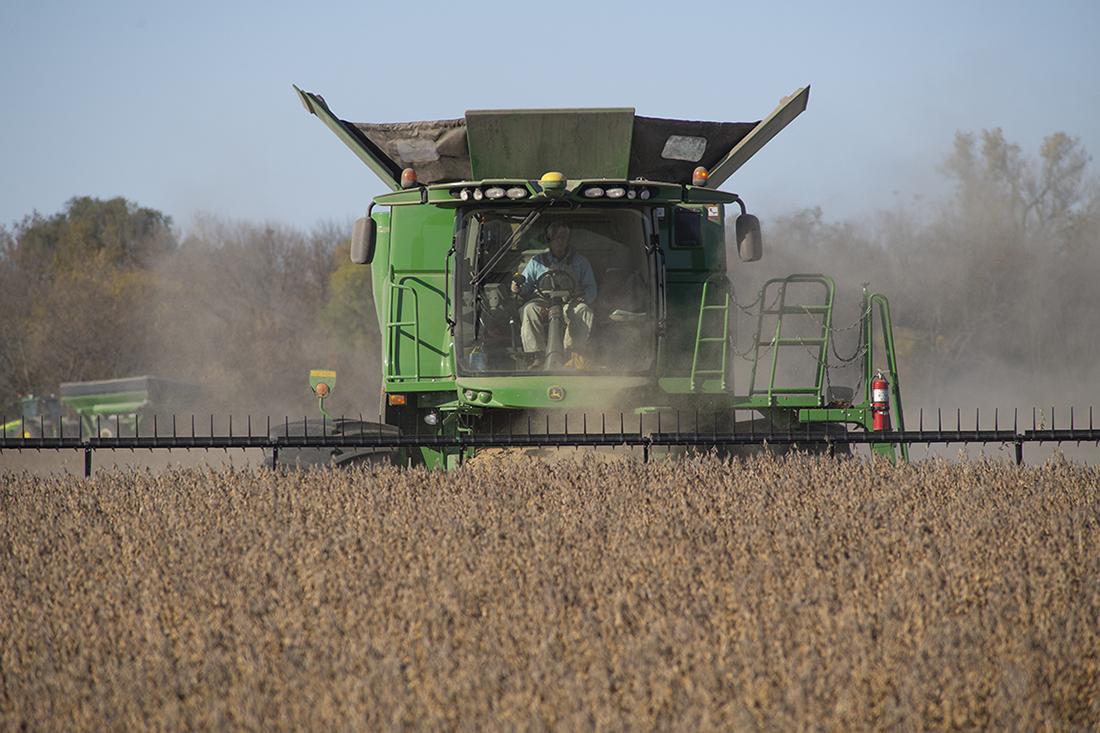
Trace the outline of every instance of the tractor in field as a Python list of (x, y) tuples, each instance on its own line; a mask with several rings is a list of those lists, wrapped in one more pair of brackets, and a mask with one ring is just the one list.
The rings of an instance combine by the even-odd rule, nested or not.
[[(890, 409), (900, 423), (901, 403), (886, 298), (864, 291), (857, 387), (832, 387), (828, 367), (835, 284), (825, 275), (793, 275), (766, 283), (751, 314), (756, 322), (748, 393), (736, 394), (733, 386), (735, 307), (727, 260), (727, 211), (736, 211), (729, 248), (746, 264), (763, 255), (760, 224), (740, 196), (717, 188), (807, 107), (809, 87), (799, 89), (759, 122), (703, 122), (641, 117), (631, 108), (468, 111), (459, 119), (393, 124), (352, 123), (336, 117), (322, 97), (295, 88), (307, 111), (327, 125), (391, 190), (374, 198), (353, 229), (351, 260), (370, 268), (382, 339), (381, 422), (329, 417), (277, 426), (270, 437), (365, 432), (418, 438), (403, 448), (308, 448), (280, 453), (280, 462), (309, 464), (389, 459), (448, 468), (469, 455), (469, 450), (432, 446), (430, 436), (544, 430), (619, 431), (624, 424), (646, 431), (693, 430), (722, 435), (800, 430), (812, 435), (887, 428)], [(310, 384), (323, 402), (335, 385), (335, 373), (315, 372)], [(885, 369), (873, 368), (874, 346), (884, 351)], [(875, 444), (875, 451), (893, 456), (893, 445)], [(876, 312), (883, 336), (873, 337)]]
[(57, 435), (63, 419), (61, 402), (53, 394), (45, 397), (32, 395), (21, 395), (3, 411), (2, 432), (3, 437), (37, 437)]

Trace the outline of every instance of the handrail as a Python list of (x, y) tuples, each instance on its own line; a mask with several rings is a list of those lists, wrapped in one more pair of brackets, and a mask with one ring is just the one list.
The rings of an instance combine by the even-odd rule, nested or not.
[(396, 362), (397, 358), (397, 340), (400, 333), (398, 329), (405, 327), (412, 327), (412, 332), (414, 355), (414, 368), (415, 372), (412, 378), (419, 380), (421, 376), (420, 340), (419, 323), (419, 303), (417, 290), (411, 286), (397, 282), (392, 266), (389, 281), (390, 290), (397, 289), (404, 290), (412, 294), (413, 314), (412, 320), (397, 321), (395, 313), (399, 299), (391, 292), (389, 296), (389, 316), (387, 320), (387, 328), (389, 334), (386, 365), (387, 377), (392, 378), (405, 378), (409, 375), (399, 375)]
[[(897, 431), (904, 432), (905, 428), (897, 363), (888, 303), (886, 297), (880, 293), (865, 294), (865, 313), (867, 318), (873, 319), (873, 306), (877, 303), (879, 319), (883, 338), (883, 347), (886, 353), (887, 369), (894, 410), (890, 413), (894, 416)], [(873, 364), (873, 322), (865, 330), (866, 337), (865, 378), (866, 400), (870, 403), (871, 371)], [(882, 442), (882, 447), (877, 449), (881, 454), (893, 456), (893, 447)], [(908, 462), (908, 444), (900, 443), (901, 459)]]

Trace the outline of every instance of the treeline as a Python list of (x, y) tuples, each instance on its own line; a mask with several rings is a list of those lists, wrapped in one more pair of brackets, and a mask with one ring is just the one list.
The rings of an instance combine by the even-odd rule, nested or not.
[(108, 201), (80, 196), (69, 201), (63, 211), (47, 218), (37, 213), (0, 232), (0, 404), (8, 404), (17, 394), (55, 394), (61, 383), (148, 374), (191, 379), (203, 387), (203, 411), (302, 416), (317, 409), (307, 381), (310, 368), (338, 369), (342, 388), (329, 404), (338, 411), (377, 410), (378, 398), (378, 332), (367, 268), (352, 267), (346, 253), (349, 227), (322, 223), (307, 233), (276, 225), (259, 225), (199, 216), (182, 239), (170, 217), (121, 198)]
[(860, 221), (828, 222), (821, 207), (805, 209), (766, 224), (767, 250), (762, 263), (736, 269), (740, 300), (750, 299), (765, 278), (796, 272), (823, 272), (836, 278), (839, 294), (857, 302), (862, 283), (889, 297), (904, 386), (917, 403), (952, 407), (961, 400), (969, 405), (984, 397), (1025, 402), (1074, 389), (1078, 406), (1099, 400), (1100, 346), (1100, 189), (1089, 171), (1090, 157), (1078, 139), (1059, 132), (1044, 139), (1037, 156), (1028, 156), (996, 128), (976, 135), (959, 132), (938, 170), (953, 184), (953, 195), (946, 201), (925, 200)]

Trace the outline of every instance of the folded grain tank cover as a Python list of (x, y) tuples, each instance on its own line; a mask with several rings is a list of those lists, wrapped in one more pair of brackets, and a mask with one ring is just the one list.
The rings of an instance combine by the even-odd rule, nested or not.
[(631, 178), (645, 178), (649, 180), (685, 184), (691, 184), (693, 171), (700, 165), (709, 171), (716, 167), (732, 149), (746, 137), (759, 123), (730, 123), (674, 120), (657, 118), (635, 117), (631, 158)]
[(415, 169), (419, 183), (428, 184), (471, 180), (472, 174), (465, 119), (434, 121), (381, 124), (348, 123), (355, 137), (378, 152), (387, 169), (387, 177), (383, 178), (389, 185), (391, 179), (399, 185), (402, 169), (410, 167)]
[(689, 121), (635, 116), (633, 108), (469, 111), (463, 119), (385, 124), (347, 122), (336, 117), (321, 97), (296, 88), (304, 106), (335, 132), (392, 190), (399, 190), (402, 169), (413, 168), (421, 185), (488, 179), (536, 179), (548, 171), (560, 171), (572, 179), (643, 179), (682, 184), (690, 184), (693, 170), (700, 165), (711, 171), (711, 185), (717, 187), (805, 108), (810, 87), (797, 90), (763, 121), (745, 123)]

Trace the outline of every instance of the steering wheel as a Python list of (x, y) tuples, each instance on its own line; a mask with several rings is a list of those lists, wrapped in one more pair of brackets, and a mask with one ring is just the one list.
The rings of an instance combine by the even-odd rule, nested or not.
[(567, 300), (571, 300), (581, 290), (577, 279), (571, 268), (551, 268), (542, 273), (538, 278), (533, 288), (538, 296), (545, 299), (549, 299), (554, 296), (560, 296)]

